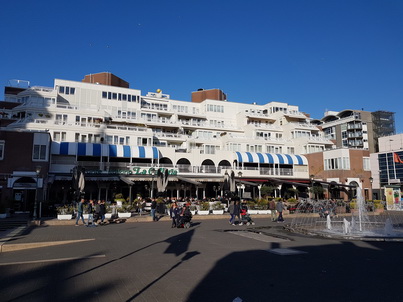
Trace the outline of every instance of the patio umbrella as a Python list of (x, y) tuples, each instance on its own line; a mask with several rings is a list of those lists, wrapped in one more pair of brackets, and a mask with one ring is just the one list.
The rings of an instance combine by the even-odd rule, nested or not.
[(162, 185), (163, 191), (165, 191), (168, 184), (168, 180), (169, 174), (167, 169), (166, 168), (163, 174), (163, 178)]
[(168, 182), (168, 171), (166, 168), (163, 173), (161, 170), (158, 170), (157, 175), (157, 188), (159, 193), (165, 192)]
[(157, 174), (156, 182), (157, 186), (157, 190), (158, 192), (162, 192), (164, 191), (163, 184), (163, 176), (164, 178), (163, 173), (160, 169), (158, 169)]
[(76, 200), (78, 200), (81, 194), (84, 192), (85, 188), (85, 169), (79, 166), (77, 166), (73, 168), (72, 183), (73, 188), (75, 192), (76, 198)]
[(230, 192), (235, 193), (236, 188), (235, 183), (235, 174), (233, 170), (231, 170), (230, 179)]
[(226, 193), (229, 191), (230, 191), (230, 177), (227, 171), (226, 171), (224, 175), (223, 191)]
[(85, 191), (85, 169), (81, 167), (80, 167), (78, 183), (78, 187), (80, 194), (84, 193)]

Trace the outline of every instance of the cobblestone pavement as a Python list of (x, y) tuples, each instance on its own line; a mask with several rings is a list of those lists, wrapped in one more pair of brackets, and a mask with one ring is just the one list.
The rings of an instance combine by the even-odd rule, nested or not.
[(75, 226), (71, 223), (49, 221), (45, 224), (28, 228), (25, 232), (3, 243), (3, 251), (0, 255), (0, 301), (7, 301), (249, 301), (403, 301), (403, 291), (399, 283), (403, 279), (402, 262), (403, 244), (396, 242), (369, 242), (336, 240), (312, 237), (289, 233), (283, 229), (283, 224), (271, 222), (269, 217), (255, 218), (256, 226), (233, 226), (228, 223), (228, 217), (195, 217), (190, 229), (171, 228), (171, 223), (166, 217), (157, 222), (150, 221), (149, 217), (131, 219), (123, 223), (95, 227)]

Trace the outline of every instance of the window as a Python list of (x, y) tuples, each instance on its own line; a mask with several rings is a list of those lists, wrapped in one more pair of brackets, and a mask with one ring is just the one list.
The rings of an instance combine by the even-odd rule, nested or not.
[(290, 154), (294, 154), (295, 152), (295, 151), (294, 147), (287, 147), (287, 153)]
[(237, 143), (227, 143), (226, 147), (227, 151), (241, 151), (241, 144)]
[(207, 104), (207, 108), (206, 108), (207, 110), (205, 111), (210, 112), (215, 112), (224, 113), (224, 106), (221, 105)]
[(0, 141), (0, 160), (3, 160), (4, 158), (5, 143), (4, 141)]
[(204, 146), (205, 152), (203, 153), (208, 154), (215, 154), (216, 146), (212, 145), (206, 145)]
[(33, 160), (46, 160), (47, 149), (46, 145), (34, 145), (33, 152)]
[(61, 140), (61, 136), (60, 132), (54, 132), (53, 139), (55, 141), (60, 141)]
[(105, 98), (106, 100), (108, 93), (105, 91), (103, 91), (102, 94), (102, 98)]
[(74, 95), (75, 93), (75, 88), (66, 86), (67, 87), (61, 86), (59, 88), (59, 93), (64, 94), (70, 95), (68, 94)]
[(55, 141), (59, 141), (63, 142), (66, 141), (66, 132), (54, 132), (53, 139)]
[(363, 170), (368, 171), (372, 170), (370, 168), (370, 158), (366, 157), (364, 157), (363, 160)]
[(350, 168), (349, 157), (340, 157), (336, 158), (324, 159), (324, 164), (325, 170), (349, 170)]

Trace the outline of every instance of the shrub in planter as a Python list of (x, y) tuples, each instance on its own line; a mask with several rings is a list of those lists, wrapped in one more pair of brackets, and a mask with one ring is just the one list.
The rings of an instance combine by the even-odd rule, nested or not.
[(256, 205), (256, 209), (261, 210), (267, 210), (268, 208), (268, 203), (269, 203), (267, 199), (262, 198), (258, 200)]
[(258, 209), (258, 203), (256, 201), (252, 200), (248, 200), (246, 204), (247, 204), (248, 209), (253, 210)]
[(74, 214), (73, 213), (74, 211), (74, 207), (71, 205), (62, 205), (64, 206), (60, 206), (56, 208), (57, 212), (57, 214), (62, 215)]
[(200, 203), (200, 210), (204, 211), (208, 211), (210, 208), (210, 206), (208, 202), (204, 202)]
[(224, 205), (220, 202), (217, 202), (213, 204), (212, 209), (215, 210), (222, 210), (224, 209)]
[(118, 207), (117, 209), (118, 213), (127, 213), (132, 211), (133, 207), (130, 203), (124, 203), (123, 202), (122, 207)]

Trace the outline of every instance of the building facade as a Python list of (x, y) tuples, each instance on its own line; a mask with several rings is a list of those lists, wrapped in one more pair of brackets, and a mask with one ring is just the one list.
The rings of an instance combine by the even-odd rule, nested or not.
[(159, 90), (143, 95), (140, 90), (128, 88), (130, 84), (113, 75), (101, 73), (86, 76), (82, 82), (56, 79), (53, 87), (36, 86), (16, 89), (5, 87), (5, 101), (18, 105), (6, 111), (14, 120), (6, 128), (13, 130), (46, 131), (52, 140), (50, 152), (49, 183), (51, 187), (49, 198), (66, 201), (71, 198), (71, 175), (73, 167), (80, 166), (85, 168), (87, 177), (86, 190), (87, 197), (109, 199), (118, 191), (131, 198), (137, 194), (148, 196), (155, 195), (155, 171), (168, 168), (170, 179), (166, 193), (170, 196), (206, 198), (224, 194), (224, 179), (228, 173), (234, 172), (243, 196), (252, 198), (258, 196), (259, 185), (273, 181), (279, 188), (279, 194), (291, 186), (296, 187), (311, 180), (306, 154), (333, 149), (335, 140), (304, 113), (300, 112), (298, 106), (273, 101), (263, 105), (230, 102), (221, 90), (198, 90), (192, 94), (192, 102), (176, 100)]
[(0, 203), (6, 208), (14, 209), (15, 211), (28, 212), (33, 213), (35, 207), (37, 216), (41, 214), (40, 210), (43, 201), (48, 199), (46, 194), (47, 190), (51, 142), (49, 133), (37, 131), (13, 131), (1, 129), (0, 134)]
[(373, 187), (375, 193), (388, 201), (388, 197), (393, 192), (396, 197), (392, 202), (392, 198), (389, 198), (389, 202), (391, 207), (396, 207), (399, 209), (403, 209), (401, 192), (403, 191), (403, 134), (399, 134), (395, 135), (387, 136), (379, 138), (379, 152), (371, 154), (371, 164), (373, 172)]

